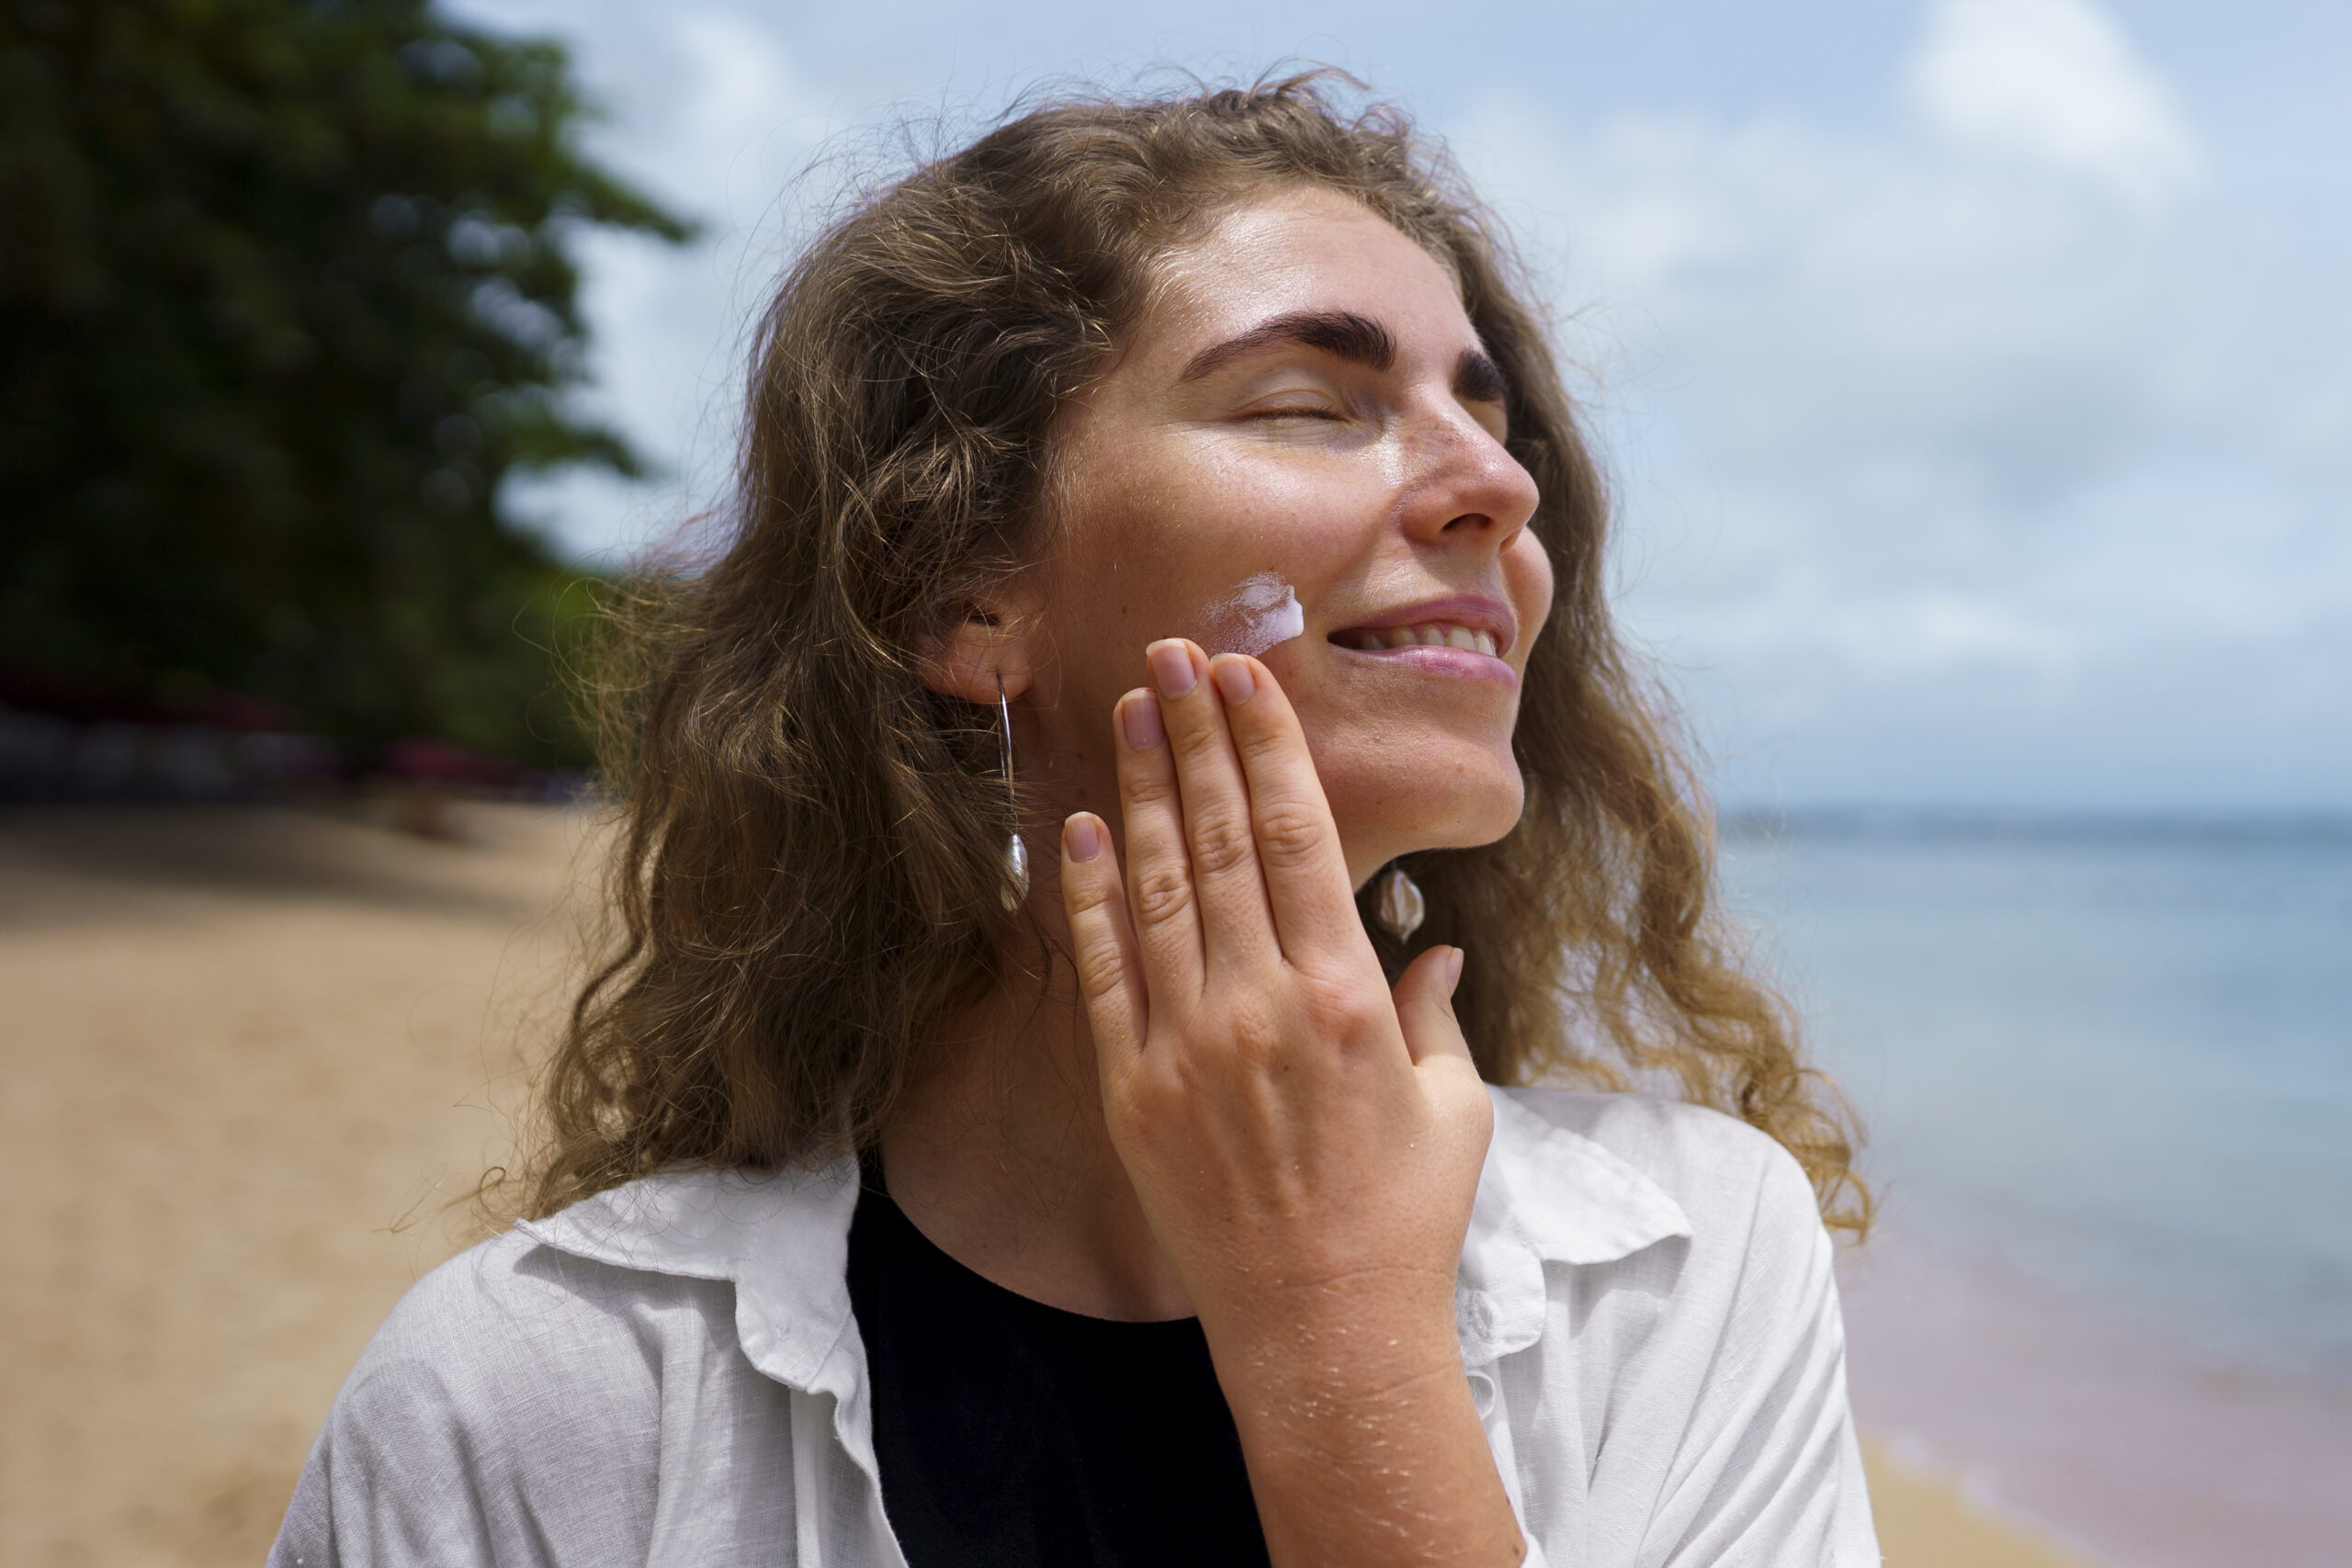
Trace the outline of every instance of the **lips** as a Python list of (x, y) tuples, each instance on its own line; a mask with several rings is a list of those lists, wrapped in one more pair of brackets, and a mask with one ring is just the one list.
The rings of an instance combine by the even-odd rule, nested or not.
[(1381, 629), (1361, 628), (1336, 635), (1332, 640), (1364, 652), (1415, 646), (1445, 647), (1497, 657), (1498, 644), (1492, 633), (1448, 622), (1431, 622)]
[(1457, 595), (1395, 607), (1329, 633), (1327, 640), (1343, 649), (1374, 653), (1416, 647), (1446, 648), (1498, 659), (1512, 647), (1516, 622), (1509, 606), (1498, 601), (1473, 595)]

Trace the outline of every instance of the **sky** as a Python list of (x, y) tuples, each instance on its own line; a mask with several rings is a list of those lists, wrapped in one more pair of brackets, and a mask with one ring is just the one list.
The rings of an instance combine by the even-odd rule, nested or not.
[(448, 13), (499, 30), (560, 37), (605, 118), (586, 137), (594, 152), (706, 225), (691, 248), (597, 236), (583, 250), (594, 382), (582, 400), (662, 466), (646, 485), (583, 473), (526, 484), (516, 506), (583, 558), (619, 560), (724, 494), (747, 324), (808, 226), (857, 185), (967, 138), (1020, 96), (1077, 81), (1130, 86), (1159, 66), (1240, 80), (1288, 59), (1343, 65), (1448, 145), (1513, 232), (1543, 289), (1618, 499), (1618, 605), (1700, 746), (1717, 798), (1749, 810), (1874, 805), (2066, 810), (2352, 809), (2352, 6), (2267, 0), (1885, 0), (1498, 2), (1476, 8), (1213, 0), (1192, 6), (885, 0), (852, 6), (733, 0), (444, 0)]

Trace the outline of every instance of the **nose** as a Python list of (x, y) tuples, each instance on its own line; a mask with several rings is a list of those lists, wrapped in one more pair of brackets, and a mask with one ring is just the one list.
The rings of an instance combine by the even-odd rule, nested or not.
[(1529, 524), (1540, 500), (1534, 479), (1496, 436), (1451, 397), (1416, 416), (1405, 436), (1408, 451), (1402, 522), (1408, 536), (1425, 545), (1476, 545), (1497, 552), (1508, 547)]

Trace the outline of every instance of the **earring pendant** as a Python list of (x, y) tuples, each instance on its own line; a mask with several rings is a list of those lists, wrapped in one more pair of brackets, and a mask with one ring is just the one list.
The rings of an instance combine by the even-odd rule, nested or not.
[(1417, 884), (1401, 867), (1391, 866), (1379, 879), (1375, 900), (1376, 919), (1399, 942), (1405, 942), (1424, 923), (1427, 912), (1425, 897)]
[[(1009, 838), (1003, 854), (1004, 879), (1001, 890), (1001, 904), (1007, 913), (1017, 913), (1023, 907), (1031, 884), (1025, 842), (1017, 829)], [(1009, 807), (1018, 820), (1019, 800), (1014, 789), (1012, 757), (1012, 732), (1007, 698), (1001, 672), (997, 676), (999, 697), (1001, 748), (1001, 773)]]
[(1016, 832), (1008, 840), (1003, 854), (1005, 879), (1001, 894), (1004, 909), (1009, 913), (1017, 913), (1023, 906), (1029, 888), (1029, 869), (1025, 845), (1021, 836)]

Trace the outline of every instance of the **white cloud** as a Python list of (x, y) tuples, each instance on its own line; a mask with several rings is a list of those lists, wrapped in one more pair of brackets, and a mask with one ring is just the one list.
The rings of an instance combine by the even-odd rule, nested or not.
[(1571, 264), (1556, 284), (1576, 359), (1602, 366), (1594, 393), (1632, 523), (1631, 624), (1679, 671), (1717, 753), (1736, 760), (1731, 793), (1886, 796), (2259, 795), (2269, 777), (2342, 800), (2308, 763), (2315, 743), (2352, 782), (2352, 682), (2310, 680), (2313, 661), (2352, 671), (2352, 465), (2345, 460), (2352, 289), (2342, 276), (2306, 265), (2191, 180), (2205, 158), (2189, 126), (2109, 19), (2079, 0), (1950, 0), (1932, 13), (1905, 69), (1925, 122), (1876, 134), (1826, 130), (1784, 116), (1728, 124), (1697, 116), (1624, 115), (1580, 130), (1533, 107), (1490, 106), (1455, 144), (1538, 243), (1564, 237)]
[(590, 558), (624, 558), (722, 498), (732, 463), (747, 332), (786, 253), (791, 199), (805, 164), (832, 129), (820, 97), (775, 29), (722, 5), (648, 11), (610, 2), (561, 6), (551, 0), (463, 0), (463, 7), (502, 30), (561, 32), (573, 38), (581, 76), (610, 117), (586, 138), (594, 154), (702, 227), (701, 238), (684, 251), (632, 235), (591, 234), (581, 247), (583, 311), (592, 332), (591, 388), (579, 402), (583, 413), (621, 429), (661, 474), (650, 486), (582, 469), (513, 481), (514, 504), (572, 551)]
[(2086, 0), (1940, 0), (1907, 75), (1913, 101), (1929, 124), (1957, 143), (2041, 159), (2097, 179), (2137, 201), (2154, 203), (2175, 194), (2197, 178), (2203, 163), (2163, 83), (2109, 17)]

